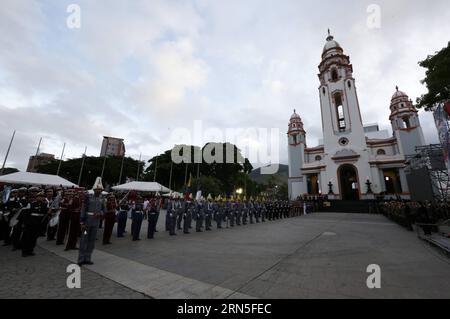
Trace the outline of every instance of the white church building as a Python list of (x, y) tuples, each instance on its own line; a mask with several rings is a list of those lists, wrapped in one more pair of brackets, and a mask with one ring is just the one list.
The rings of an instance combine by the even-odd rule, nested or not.
[(387, 131), (380, 131), (377, 124), (363, 125), (352, 66), (350, 60), (334, 37), (329, 35), (322, 54), (322, 60), (319, 66), (319, 75), (320, 83), (319, 90), (323, 137), (323, 143), (315, 147), (307, 147), (305, 130), (301, 118), (296, 112), (291, 116), (288, 127), (289, 197), (293, 199), (306, 195), (327, 195), (331, 199), (353, 200), (372, 199), (375, 195), (398, 196), (408, 199), (410, 195), (405, 173), (406, 161), (405, 155), (415, 154), (415, 147), (425, 145), (425, 142), (417, 111), (406, 94), (397, 89), (390, 102), (390, 119), (393, 133), (390, 137)]

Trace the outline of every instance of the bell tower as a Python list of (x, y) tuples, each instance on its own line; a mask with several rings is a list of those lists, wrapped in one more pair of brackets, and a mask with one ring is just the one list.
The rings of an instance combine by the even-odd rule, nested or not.
[(352, 149), (366, 149), (366, 143), (354, 79), (352, 74), (353, 70), (349, 56), (345, 55), (339, 43), (333, 37), (328, 29), (328, 34), (322, 55), (322, 60), (319, 66), (319, 74), (320, 84), (319, 91), (320, 99), (325, 152), (330, 154), (338, 150), (343, 147), (352, 146)]
[(425, 145), (425, 141), (422, 129), (420, 123), (417, 110), (407, 95), (396, 87), (396, 91), (392, 97), (390, 107), (391, 112), (390, 119), (393, 131), (398, 143), (400, 153), (407, 155), (411, 155), (415, 154), (415, 147)]
[(287, 134), (288, 136), (288, 152), (289, 174), (289, 183), (288, 181), (289, 195), (290, 199), (294, 199), (298, 196), (304, 194), (306, 191), (301, 170), (304, 162), (304, 153), (306, 145), (306, 134), (303, 127), (303, 123), (299, 115), (294, 111), (289, 121)]

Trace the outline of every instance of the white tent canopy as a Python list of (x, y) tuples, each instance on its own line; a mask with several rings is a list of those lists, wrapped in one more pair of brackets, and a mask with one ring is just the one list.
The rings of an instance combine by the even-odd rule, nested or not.
[(140, 182), (134, 181), (136, 182), (132, 182), (112, 187), (113, 190), (120, 191), (129, 191), (131, 190), (145, 192), (158, 192), (163, 193), (170, 192), (170, 189), (156, 182)]
[(0, 182), (8, 184), (34, 185), (56, 186), (69, 187), (78, 187), (77, 185), (59, 176), (55, 175), (44, 174), (27, 172), (17, 172), (9, 174), (0, 176)]

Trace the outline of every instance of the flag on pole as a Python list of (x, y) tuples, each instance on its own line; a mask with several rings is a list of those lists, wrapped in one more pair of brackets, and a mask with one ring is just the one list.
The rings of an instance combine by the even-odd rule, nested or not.
[(192, 181), (192, 173), (190, 173), (190, 176), (188, 182), (186, 186), (185, 195), (185, 199), (188, 200), (191, 193), (192, 193), (191, 189)]

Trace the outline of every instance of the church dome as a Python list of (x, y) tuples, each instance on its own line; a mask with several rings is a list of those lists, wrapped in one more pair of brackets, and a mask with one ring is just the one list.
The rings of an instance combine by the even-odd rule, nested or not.
[(294, 108), (294, 113), (292, 115), (290, 119), (291, 121), (295, 119), (299, 119), (301, 122), (301, 117), (297, 114), (295, 109)]
[[(327, 42), (324, 47), (323, 52), (325, 52), (331, 49), (334, 49), (341, 48), (339, 43), (337, 41), (333, 40), (328, 40), (328, 38), (327, 37)], [(332, 35), (331, 38), (333, 38)]]
[(398, 85), (396, 88), (396, 91), (392, 97), (392, 100), (397, 98), (404, 97), (408, 98), (407, 94), (403, 92), (398, 89)]
[(390, 107), (391, 111), (390, 119), (391, 119), (395, 116), (410, 113), (412, 112), (417, 113), (417, 111), (414, 106), (412, 100), (410, 100), (407, 94), (402, 91), (400, 91), (397, 85), (396, 90), (396, 91), (393, 95), (391, 101)]
[(303, 123), (300, 116), (297, 114), (295, 109), (294, 108), (294, 112), (291, 117), (289, 123), (289, 128), (288, 133), (300, 132), (304, 132)]
[(324, 53), (329, 50), (334, 49), (342, 49), (340, 45), (337, 41), (335, 41), (333, 36), (331, 35), (329, 29), (328, 31), (328, 36), (326, 39), (327, 41), (323, 49), (323, 53)]

